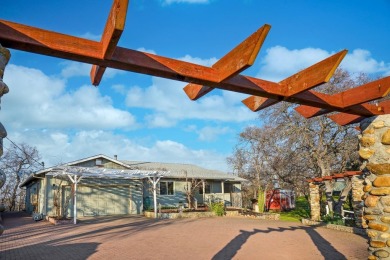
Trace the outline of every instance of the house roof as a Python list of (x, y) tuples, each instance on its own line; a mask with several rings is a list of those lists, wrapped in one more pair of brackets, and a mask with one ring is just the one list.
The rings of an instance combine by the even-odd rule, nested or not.
[[(83, 169), (83, 167), (73, 167), (75, 165), (92, 160), (103, 158), (123, 166), (130, 170), (140, 170), (140, 172), (149, 172), (153, 171), (164, 172), (163, 177), (166, 178), (178, 178), (182, 179), (189, 178), (203, 179), (232, 181), (239, 182), (243, 182), (248, 180), (220, 171), (207, 169), (194, 165), (188, 164), (170, 163), (150, 162), (118, 160), (112, 158), (102, 154), (93, 156), (57, 166), (44, 169), (37, 172), (31, 175), (24, 181), (20, 185), (21, 188), (27, 185), (33, 180), (38, 178), (46, 173), (56, 171), (60, 168), (69, 170), (79, 168)], [(106, 168), (91, 167), (90, 171), (85, 171), (85, 173), (89, 172), (93, 172), (95, 176), (99, 176), (104, 177), (111, 173), (120, 174), (120, 170), (110, 170)], [(126, 170), (122, 170), (122, 174), (128, 174)]]
[(213, 170), (206, 169), (195, 165), (189, 164), (169, 163), (153, 162), (131, 161), (125, 161), (123, 160), (121, 161), (129, 166), (133, 169), (146, 170), (157, 170), (168, 171), (164, 175), (165, 178), (184, 178), (211, 179), (221, 179), (233, 181), (246, 181), (245, 179), (229, 174), (225, 173), (221, 171)]
[(99, 158), (103, 158), (110, 161), (120, 165), (126, 168), (130, 168), (129, 166), (121, 161), (115, 159), (102, 154), (100, 154), (93, 156), (89, 157), (74, 161), (66, 163), (60, 166), (72, 166), (85, 162), (92, 160), (99, 159)]

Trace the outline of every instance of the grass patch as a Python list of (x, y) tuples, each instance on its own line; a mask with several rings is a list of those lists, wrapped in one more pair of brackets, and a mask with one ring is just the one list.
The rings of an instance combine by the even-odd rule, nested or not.
[(310, 212), (309, 203), (306, 199), (305, 197), (298, 197), (296, 201), (296, 205), (295, 209), (288, 211), (284, 212), (280, 212), (280, 220), (285, 221), (291, 221), (300, 222), (302, 218), (310, 218)]

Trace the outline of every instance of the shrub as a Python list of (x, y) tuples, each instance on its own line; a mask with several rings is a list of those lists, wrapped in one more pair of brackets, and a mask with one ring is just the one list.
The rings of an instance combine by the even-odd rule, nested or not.
[(222, 202), (215, 202), (211, 203), (211, 211), (215, 213), (218, 216), (223, 216), (225, 214), (225, 210), (224, 203)]

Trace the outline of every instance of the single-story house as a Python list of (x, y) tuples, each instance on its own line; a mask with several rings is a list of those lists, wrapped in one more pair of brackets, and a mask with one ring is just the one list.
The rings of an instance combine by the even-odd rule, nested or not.
[[(29, 176), (20, 186), (26, 188), (26, 211), (30, 213), (36, 212), (48, 216), (59, 214), (64, 215), (65, 210), (68, 217), (78, 216), (76, 217), (107, 215), (142, 214), (143, 210), (152, 208), (156, 205), (171, 207), (177, 207), (181, 204), (187, 207), (186, 190), (195, 180), (199, 186), (195, 191), (194, 197), (197, 204), (203, 204), (217, 199), (230, 206), (241, 207), (242, 203), (241, 194), (241, 183), (246, 180), (233, 175), (188, 164), (140, 162), (136, 161), (123, 161), (103, 155), (97, 155), (88, 158), (41, 170)], [(156, 195), (156, 204), (154, 204), (154, 195)], [(153, 182), (156, 188), (154, 193)]]

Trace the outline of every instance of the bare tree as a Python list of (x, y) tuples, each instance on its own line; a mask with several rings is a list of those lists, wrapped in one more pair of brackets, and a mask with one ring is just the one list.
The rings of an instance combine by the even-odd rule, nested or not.
[(193, 209), (194, 207), (196, 210), (197, 206), (194, 202), (195, 202), (195, 192), (200, 189), (198, 188), (203, 185), (203, 181), (199, 179), (192, 178), (188, 178), (188, 174), (187, 171), (184, 171), (186, 180), (186, 184), (184, 188), (186, 195), (187, 200), (189, 208)]
[(4, 155), (0, 160), (0, 168), (3, 170), (7, 177), (6, 183), (3, 187), (0, 192), (1, 198), (1, 202), (8, 206), (8, 209), (11, 211), (20, 210), (20, 206), (24, 203), (25, 194), (24, 190), (20, 189), (19, 186), (23, 180), (24, 181), (27, 176), (41, 168), (43, 166), (39, 163), (40, 157), (38, 151), (35, 147), (32, 147), (24, 143), (18, 145), (12, 144), (8, 149)]
[[(307, 184), (305, 179), (314, 177), (327, 176), (334, 172), (341, 172), (347, 169), (356, 169), (359, 165), (357, 151), (357, 133), (353, 126), (340, 127), (325, 116), (320, 116), (309, 119), (305, 119), (294, 110), (297, 105), (281, 102), (259, 112), (261, 126), (252, 126), (245, 129), (240, 135), (236, 149), (233, 156), (227, 160), (234, 167), (238, 167), (240, 173), (251, 180), (254, 187), (261, 187), (258, 185), (269, 183), (269, 176), (277, 175), (283, 187), (292, 188), (303, 194), (307, 194)], [(353, 77), (346, 71), (338, 70), (330, 82), (320, 87), (319, 91), (329, 94), (342, 91), (367, 82), (368, 78), (364, 75)], [(346, 196), (341, 196), (339, 201), (335, 202), (332, 195), (334, 186), (333, 182), (325, 182), (327, 201), (331, 210), (341, 210), (341, 204), (345, 202)], [(350, 187), (348, 183), (342, 194), (348, 194)], [(251, 169), (255, 169), (256, 177), (251, 176)]]

